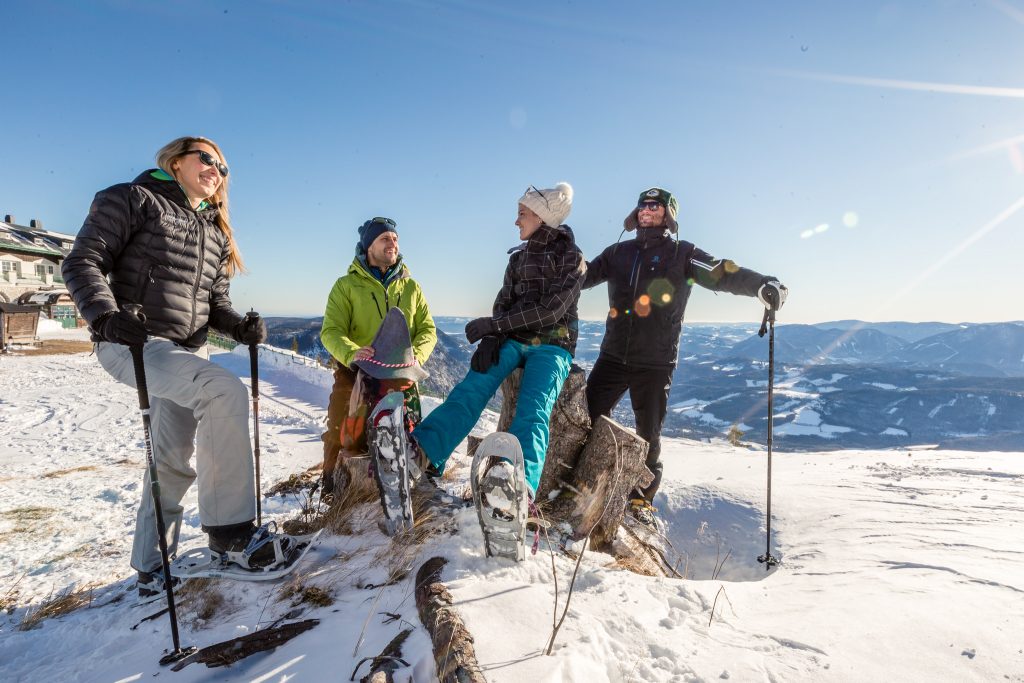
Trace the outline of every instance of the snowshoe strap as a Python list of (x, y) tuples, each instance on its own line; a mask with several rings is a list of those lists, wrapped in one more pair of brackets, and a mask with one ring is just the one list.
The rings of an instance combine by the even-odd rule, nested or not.
[(535, 526), (533, 542), (531, 548), (531, 555), (536, 555), (539, 547), (540, 535), (540, 530), (542, 527), (546, 529), (550, 524), (541, 518), (540, 512), (533, 501), (532, 497), (528, 497), (528, 507), (529, 515), (527, 519), (527, 523), (534, 523)]
[(277, 529), (276, 522), (272, 520), (259, 527), (250, 540), (243, 552), (246, 558), (250, 557), (266, 543), (271, 541)]

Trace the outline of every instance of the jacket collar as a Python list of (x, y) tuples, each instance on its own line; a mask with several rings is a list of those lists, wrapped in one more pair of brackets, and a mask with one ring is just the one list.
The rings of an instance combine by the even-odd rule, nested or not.
[(668, 227), (663, 227), (641, 228), (636, 229), (636, 241), (639, 245), (644, 247), (663, 242), (671, 239), (671, 233)]
[[(185, 209), (193, 210), (183, 189), (173, 176), (161, 169), (157, 168), (144, 171), (134, 180), (133, 184), (142, 185), (153, 192), (167, 198)], [(204, 200), (195, 211), (201, 213), (208, 218), (214, 218), (219, 211), (218, 207)]]
[(409, 276), (408, 271), (400, 254), (396, 263), (385, 272), (382, 273), (379, 268), (376, 268), (369, 265), (365, 252), (357, 242), (356, 249), (356, 254), (349, 269), (349, 273), (357, 273), (362, 276), (370, 278), (383, 284), (385, 287), (392, 282)]
[(575, 245), (574, 233), (568, 225), (561, 225), (555, 228), (542, 224), (530, 237), (528, 240), (508, 250), (509, 254), (525, 249), (530, 245), (545, 246), (559, 239), (567, 238)]

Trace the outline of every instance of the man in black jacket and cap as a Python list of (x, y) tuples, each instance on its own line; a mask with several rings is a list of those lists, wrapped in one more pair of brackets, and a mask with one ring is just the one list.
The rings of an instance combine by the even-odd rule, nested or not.
[(778, 309), (786, 299), (787, 290), (778, 280), (716, 257), (678, 238), (677, 201), (669, 191), (655, 187), (641, 192), (637, 206), (624, 220), (624, 230), (637, 233), (635, 238), (610, 246), (587, 265), (584, 289), (608, 282), (609, 310), (600, 354), (590, 374), (586, 390), (591, 420), (609, 414), (628, 389), (635, 417), (637, 434), (650, 443), (646, 465), (655, 474), (653, 482), (644, 490), (634, 490), (629, 509), (637, 520), (654, 527), (652, 502), (661, 482), (660, 436), (677, 359), (682, 322), (691, 287), (695, 283), (712, 290), (757, 297), (768, 308)]

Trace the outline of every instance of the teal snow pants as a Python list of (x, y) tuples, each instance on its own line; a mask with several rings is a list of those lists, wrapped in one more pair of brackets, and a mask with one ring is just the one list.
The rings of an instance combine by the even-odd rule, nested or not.
[(498, 362), (483, 373), (471, 370), (442, 404), (435, 408), (414, 430), (414, 438), (434, 466), (442, 473), (448, 459), (458, 444), (467, 436), (478, 420), (487, 403), (510, 373), (519, 367), (524, 369), (514, 417), (509, 430), (520, 442), (524, 455), (526, 480), (532, 496), (536, 491), (543, 467), (549, 440), (549, 417), (571, 368), (572, 356), (567, 350), (552, 344), (528, 345), (507, 339), (501, 346)]

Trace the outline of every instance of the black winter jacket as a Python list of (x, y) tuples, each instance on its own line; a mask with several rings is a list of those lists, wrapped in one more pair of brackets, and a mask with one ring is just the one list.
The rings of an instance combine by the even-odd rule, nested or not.
[(639, 367), (663, 367), (676, 365), (683, 315), (693, 283), (715, 291), (724, 291), (739, 295), (756, 296), (762, 282), (769, 278), (727, 260), (717, 259), (687, 241), (677, 241), (661, 228), (639, 230), (636, 238), (610, 246), (588, 264), (584, 289), (608, 282), (609, 308), (601, 354), (621, 362)]
[(578, 303), (586, 264), (581, 251), (576, 245), (571, 228), (565, 225), (553, 228), (544, 224), (527, 241), (510, 250), (510, 260), (505, 272), (503, 285), (494, 302), (492, 317), (499, 332), (508, 337), (527, 344), (541, 343), (558, 345), (574, 354), (578, 334)]
[(130, 304), (141, 304), (149, 333), (189, 347), (201, 347), (206, 341), (208, 326), (228, 334), (242, 318), (231, 306), (226, 266), (229, 252), (226, 238), (215, 222), (218, 207), (192, 209), (180, 185), (156, 168), (143, 173), (130, 183), (119, 184), (97, 193), (72, 250), (62, 265), (62, 275), (78, 308), (94, 330), (97, 320)]

